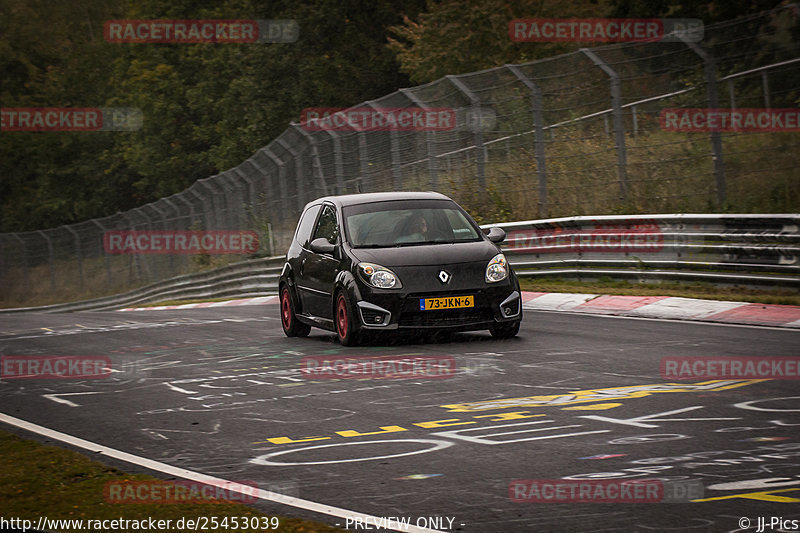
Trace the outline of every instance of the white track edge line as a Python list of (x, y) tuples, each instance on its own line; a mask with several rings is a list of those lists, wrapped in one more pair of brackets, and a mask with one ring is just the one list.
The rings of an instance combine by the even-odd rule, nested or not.
[[(87, 450), (173, 476), (213, 485), (218, 486), (225, 484), (227, 490), (249, 496), (254, 495), (260, 499), (269, 501), (344, 519), (351, 518), (378, 520), (380, 518), (368, 514), (358, 513), (348, 510), (260, 489), (253, 494), (253, 487), (236, 488), (237, 483), (159, 462), (98, 444), (10, 416), (4, 413), (0, 413), (0, 422)], [(403, 533), (446, 533), (409, 524), (406, 528), (384, 528)]]
[(799, 327), (789, 326), (776, 326), (713, 321), (700, 319), (665, 318), (637, 316), (619, 315), (581, 311), (566, 310), (544, 309), (531, 309), (523, 307), (523, 311), (533, 312), (556, 313), (575, 315), (583, 315), (596, 317), (637, 320), (654, 321), (676, 323), (690, 323), (696, 325), (702, 325), (732, 327), (737, 327), (789, 332), (797, 332)]

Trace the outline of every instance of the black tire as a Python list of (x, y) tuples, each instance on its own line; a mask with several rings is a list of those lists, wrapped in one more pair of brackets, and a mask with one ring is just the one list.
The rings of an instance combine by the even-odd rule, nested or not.
[(504, 339), (511, 338), (517, 335), (519, 331), (521, 322), (519, 321), (509, 324), (502, 324), (496, 325), (490, 328), (490, 332), (493, 337), (499, 339)]
[(359, 336), (356, 330), (356, 318), (353, 313), (352, 306), (349, 299), (344, 292), (338, 292), (336, 299), (334, 319), (337, 335), (342, 346), (353, 346), (359, 344)]
[(285, 285), (281, 288), (280, 295), (280, 313), (283, 330), (286, 336), (291, 337), (304, 337), (310, 334), (311, 326), (298, 321), (296, 316), (294, 303), (289, 287)]

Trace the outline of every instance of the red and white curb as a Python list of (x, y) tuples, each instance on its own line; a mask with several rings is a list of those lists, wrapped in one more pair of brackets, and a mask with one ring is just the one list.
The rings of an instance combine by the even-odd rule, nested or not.
[[(800, 306), (762, 304), (657, 296), (623, 296), (590, 294), (523, 292), (523, 308), (530, 310), (559, 311), (650, 318), (705, 321), (739, 324), (800, 328)], [(210, 302), (163, 306), (129, 308), (120, 311), (172, 310), (250, 305), (278, 304), (278, 295), (273, 296), (245, 298), (219, 302)]]
[(705, 321), (740, 324), (789, 327), (800, 328), (800, 306), (762, 304), (657, 296), (626, 296), (559, 293), (533, 293), (525, 292), (523, 296), (523, 308), (531, 310), (563, 311), (651, 318)]

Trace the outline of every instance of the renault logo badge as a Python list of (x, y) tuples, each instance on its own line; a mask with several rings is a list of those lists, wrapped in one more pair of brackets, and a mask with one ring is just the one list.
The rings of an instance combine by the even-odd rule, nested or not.
[(447, 284), (450, 280), (452, 276), (447, 272), (443, 270), (439, 272), (438, 277), (443, 284)]

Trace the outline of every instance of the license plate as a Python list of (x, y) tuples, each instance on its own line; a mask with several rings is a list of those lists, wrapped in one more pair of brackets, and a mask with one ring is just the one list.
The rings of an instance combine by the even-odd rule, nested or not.
[(474, 296), (468, 296), (450, 297), (428, 298), (420, 298), (420, 310), (438, 310), (464, 308), (469, 308), (474, 307)]

